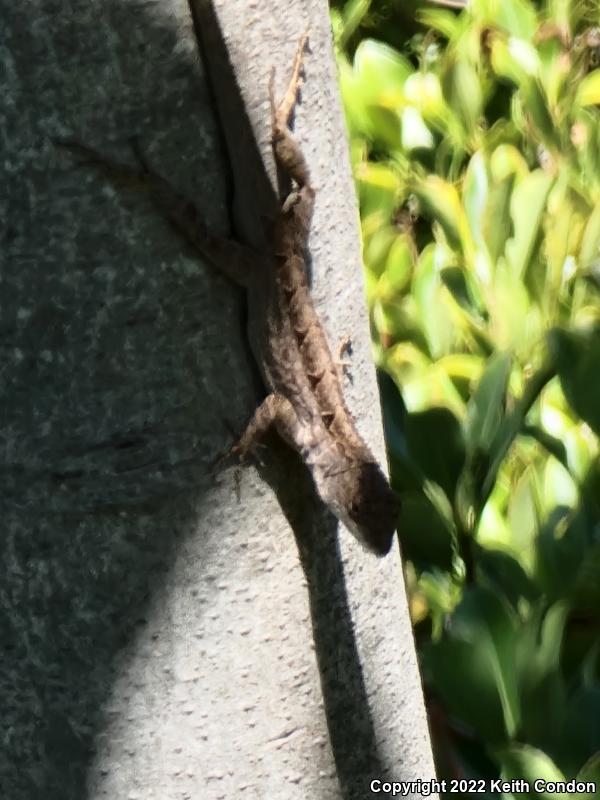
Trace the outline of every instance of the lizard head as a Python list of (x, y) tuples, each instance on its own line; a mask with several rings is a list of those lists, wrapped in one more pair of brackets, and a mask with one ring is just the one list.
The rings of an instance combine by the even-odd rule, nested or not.
[(385, 476), (377, 463), (370, 461), (356, 461), (346, 470), (336, 475), (334, 492), (329, 491), (326, 501), (338, 518), (364, 547), (378, 556), (385, 556), (390, 550), (397, 523), (400, 506), (399, 498), (391, 489)]

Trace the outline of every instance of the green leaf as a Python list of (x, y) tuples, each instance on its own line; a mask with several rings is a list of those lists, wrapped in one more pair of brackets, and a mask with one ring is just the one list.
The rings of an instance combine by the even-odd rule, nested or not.
[(418, 148), (431, 149), (434, 145), (434, 139), (431, 132), (425, 123), (419, 110), (411, 106), (407, 106), (402, 113), (402, 132), (401, 136), (402, 146), (407, 152)]
[(479, 382), (468, 403), (464, 426), (467, 457), (466, 465), (461, 475), (457, 491), (457, 504), (460, 517), (466, 530), (472, 531), (486, 499), (483, 494), (484, 481), (493, 461), (493, 452), (504, 416), (506, 393), (511, 366), (511, 358), (506, 354), (495, 354), (490, 359)]
[(507, 178), (498, 183), (494, 183), (490, 188), (485, 210), (481, 220), (482, 231), (491, 263), (495, 264), (504, 251), (505, 244), (511, 234), (511, 224), (509, 210), (513, 184), (512, 178)]
[(514, 351), (519, 358), (526, 358), (531, 351), (531, 340), (537, 340), (542, 333), (539, 310), (531, 301), (524, 279), (509, 267), (504, 259), (500, 259), (497, 264), (492, 287), (488, 300), (488, 305), (492, 320), (494, 339), (497, 348)]
[[(451, 348), (454, 336), (454, 327), (448, 306), (439, 300), (443, 287), (435, 261), (435, 247), (428, 247), (422, 253), (416, 266), (413, 278), (412, 296), (417, 306), (431, 356), (435, 359), (449, 352)], [(432, 307), (436, 307), (436, 314), (431, 313)]]
[(357, 76), (357, 88), (366, 102), (383, 105), (388, 108), (395, 109), (402, 103), (404, 95), (404, 84), (407, 78), (413, 73), (414, 69), (408, 60), (393, 48), (381, 42), (370, 39), (366, 39), (359, 44), (354, 57), (354, 69)]
[[(359, 166), (355, 174), (360, 201), (363, 224), (366, 233), (369, 228), (378, 228), (385, 224), (391, 217), (393, 212), (397, 205), (401, 189), (401, 183), (397, 173), (387, 165), (382, 163), (372, 163), (366, 162)], [(367, 222), (367, 218), (374, 214), (379, 214), (374, 224)]]
[(600, 203), (597, 203), (589, 217), (584, 230), (579, 259), (582, 268), (586, 269), (598, 262), (600, 255)]
[(417, 17), (420, 23), (426, 28), (436, 30), (448, 39), (453, 39), (457, 34), (461, 27), (460, 21), (456, 14), (449, 10), (443, 9), (437, 9), (421, 8), (417, 10)]
[(524, 40), (532, 39), (538, 25), (536, 10), (528, 0), (489, 0), (478, 0), (475, 6), (479, 15), (493, 28), (498, 28)]
[[(593, 686), (579, 686), (570, 696), (565, 720), (561, 732), (564, 744), (560, 749), (561, 755), (565, 764), (564, 769), (571, 776), (579, 770), (583, 760), (597, 754), (600, 748), (600, 686), (597, 681)], [(598, 797), (596, 792), (592, 797)]]
[(560, 663), (565, 625), (567, 620), (569, 608), (565, 602), (558, 602), (545, 611), (546, 602), (538, 600), (537, 605), (520, 630), (517, 642), (516, 667), (519, 677), (519, 686), (523, 712), (523, 720), (521, 732), (529, 741), (542, 741), (558, 736), (563, 722), (566, 703), (566, 688), (561, 674)]
[(489, 660), (481, 648), (473, 649), (470, 643), (450, 638), (445, 634), (439, 642), (425, 644), (421, 655), (426, 681), (435, 686), (436, 694), (441, 697), (445, 708), (450, 715), (464, 725), (474, 729), (478, 735), (487, 743), (502, 743), (507, 740), (502, 709), (495, 683), (489, 667)]
[(517, 182), (511, 198), (510, 207), (510, 213), (513, 224), (514, 232), (513, 238), (506, 243), (506, 257), (513, 275), (520, 277), (524, 275), (532, 256), (542, 221), (547, 197), (554, 179), (552, 175), (548, 174), (541, 170), (536, 170)]
[(587, 331), (567, 331), (556, 327), (549, 335), (548, 340), (549, 346), (563, 390), (568, 401), (577, 414), (592, 428), (596, 435), (600, 435), (600, 382), (598, 378), (600, 361), (600, 327)]
[(574, 512), (557, 506), (544, 522), (539, 533), (535, 567), (536, 579), (548, 598), (567, 598), (571, 596), (576, 579), (589, 542), (588, 523), (584, 509), (579, 509)]
[(460, 247), (465, 245), (464, 239), (470, 240), (468, 232), (468, 222), (457, 191), (454, 185), (435, 175), (429, 175), (414, 186), (415, 193), (434, 219), (440, 223), (451, 245)]
[(543, 493), (544, 509), (549, 512), (557, 506), (575, 508), (579, 500), (579, 492), (576, 484), (566, 468), (559, 462), (552, 458), (547, 460), (544, 471), (544, 489)]
[(516, 677), (514, 669), (516, 621), (508, 608), (490, 591), (480, 588), (468, 590), (447, 624), (446, 634), (440, 642), (427, 650), (426, 665), (432, 671), (436, 686), (450, 709), (466, 722), (475, 726), (488, 742), (498, 742), (514, 736), (519, 725), (520, 711)]
[(499, 183), (507, 178), (515, 176), (523, 178), (529, 174), (527, 163), (523, 156), (517, 148), (509, 144), (501, 144), (496, 147), (491, 156), (490, 163), (490, 168), (493, 179), (496, 183)]
[(468, 404), (465, 425), (465, 437), (467, 445), (467, 452), (471, 457), (478, 453), (485, 453), (489, 454), (503, 420), (506, 400), (506, 395), (512, 362), (510, 355), (503, 353), (497, 353), (490, 359), (482, 376)]
[(538, 518), (536, 506), (535, 480), (533, 470), (526, 470), (512, 488), (508, 506), (508, 523), (511, 533), (512, 544), (515, 550), (519, 555), (521, 563), (526, 567), (530, 567), (530, 563), (533, 556), (533, 545), (538, 532)]
[(374, 103), (365, 102), (364, 107), (364, 122), (365, 126), (364, 130), (371, 139), (392, 152), (402, 148), (401, 123), (399, 115), (397, 111)]
[[(589, 216), (589, 206), (581, 200), (580, 196), (559, 179), (551, 191), (547, 201), (548, 216), (545, 222), (544, 260), (538, 260), (536, 269), (528, 274), (528, 284), (532, 292), (541, 296), (541, 308), (552, 308), (555, 304), (557, 295), (576, 269), (575, 255), (579, 249), (583, 231)], [(573, 266), (570, 271), (566, 266), (573, 261)]]
[(536, 77), (540, 70), (540, 63), (538, 53), (533, 45), (521, 39), (511, 37), (507, 40), (497, 35), (492, 38), (491, 47), (491, 65), (496, 74), (513, 82), (517, 86), (523, 88), (527, 87), (532, 78)]
[(432, 639), (437, 642), (442, 634), (444, 621), (454, 609), (460, 599), (461, 589), (452, 579), (451, 575), (438, 569), (433, 569), (422, 573), (418, 581), (418, 587), (426, 599), (428, 604), (433, 626)]
[[(547, 754), (536, 748), (523, 744), (516, 744), (505, 749), (497, 751), (497, 756), (502, 766), (501, 774), (504, 780), (525, 780), (532, 788), (536, 780), (543, 780), (547, 782), (565, 781), (565, 777)], [(568, 800), (569, 796), (566, 792), (553, 793), (549, 792), (532, 792), (519, 793), (519, 797), (534, 799), (543, 798), (547, 800)]]
[(473, 321), (479, 324), (481, 323), (485, 314), (485, 310), (482, 306), (477, 285), (477, 280), (471, 272), (455, 266), (450, 266), (441, 270), (440, 275), (442, 282), (459, 308), (466, 312)]
[(560, 667), (560, 656), (562, 640), (569, 610), (568, 604), (564, 602), (557, 602), (548, 609), (544, 617), (541, 627), (541, 632), (537, 638), (538, 644), (535, 653), (531, 655), (535, 659), (536, 679), (541, 680), (551, 674), (558, 671)]
[(539, 426), (525, 424), (522, 433), (533, 438), (547, 450), (548, 454), (554, 456), (555, 459), (566, 468), (568, 468), (567, 452), (563, 441), (549, 433)]
[(381, 280), (385, 280), (385, 285), (388, 293), (394, 295), (400, 293), (408, 284), (412, 276), (414, 265), (414, 247), (409, 234), (401, 234), (396, 237), (389, 250), (386, 261), (385, 270), (382, 276)]
[[(437, 510), (431, 500), (424, 495), (422, 491), (412, 490), (408, 491), (404, 490), (401, 494), (402, 504), (402, 546), (404, 556), (418, 563), (431, 567), (435, 566), (448, 571), (452, 566), (453, 545), (453, 531), (442, 514)], [(427, 536), (422, 535), (427, 530)]]
[(489, 192), (489, 180), (486, 161), (483, 152), (478, 151), (471, 158), (466, 171), (463, 183), (463, 202), (475, 245), (480, 250), (484, 252), (489, 259), (483, 223)]
[(596, 69), (586, 75), (578, 85), (575, 99), (575, 103), (583, 107), (593, 105), (600, 105), (600, 69)]
[(500, 426), (493, 450), (493, 456), (483, 483), (481, 494), (481, 502), (485, 503), (494, 486), (502, 463), (515, 439), (522, 429), (527, 415), (533, 405), (546, 385), (555, 375), (552, 365), (545, 364), (532, 375), (525, 386), (521, 397), (510, 414), (504, 417)]
[[(485, 546), (479, 550), (477, 558), (477, 574), (479, 583), (492, 589), (495, 593), (504, 598), (516, 609), (524, 598), (531, 603), (536, 597), (539, 590), (521, 566), (517, 559), (502, 550), (492, 549)], [(478, 530), (478, 543), (481, 544), (481, 538)]]
[(562, 144), (559, 131), (548, 106), (548, 102), (543, 90), (538, 81), (531, 80), (522, 87), (522, 97), (525, 113), (537, 130), (532, 132), (535, 138), (541, 138), (544, 146), (552, 152), (560, 152)]
[(592, 521), (589, 520), (584, 552), (576, 575), (576, 579), (573, 588), (573, 603), (577, 608), (592, 609), (600, 607), (600, 542), (589, 543), (592, 537)]
[(342, 9), (342, 14), (343, 26), (341, 34), (342, 39), (342, 43), (346, 43), (358, 28), (369, 10), (371, 4), (371, 0), (347, 0)]
[(386, 225), (377, 228), (373, 234), (365, 237), (363, 248), (363, 257), (367, 268), (380, 275), (384, 270), (386, 265), (389, 252), (397, 237), (397, 232), (392, 225)]
[(425, 118), (443, 119), (447, 110), (438, 76), (431, 72), (422, 73), (420, 72), (415, 72), (407, 78), (404, 88), (404, 94), (406, 101), (412, 104), (421, 111)]
[(600, 785), (600, 751), (592, 756), (584, 765), (577, 776), (577, 780), (587, 782), (594, 782), (598, 788)]
[(400, 54), (392, 48), (374, 40), (363, 40), (357, 48), (352, 68), (343, 54), (338, 57), (340, 84), (347, 119), (351, 134), (359, 134), (380, 143), (387, 149), (394, 150), (401, 147), (399, 114), (404, 103), (404, 84), (407, 77), (414, 71), (412, 65)]
[(448, 77), (448, 102), (450, 106), (459, 116), (466, 132), (470, 135), (476, 130), (482, 114), (483, 102), (482, 92), (480, 79), (474, 68), (468, 61), (460, 59), (455, 64)]
[(464, 443), (460, 424), (455, 415), (445, 408), (431, 408), (419, 413), (409, 413), (406, 418), (406, 440), (411, 459), (415, 463), (426, 478), (442, 487), (448, 498), (453, 498), (460, 472), (464, 462)]

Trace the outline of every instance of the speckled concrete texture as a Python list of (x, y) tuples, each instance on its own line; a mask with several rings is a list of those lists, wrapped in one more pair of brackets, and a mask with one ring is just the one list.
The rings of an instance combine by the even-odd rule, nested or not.
[(244, 118), (206, 1), (196, 3), (198, 27), (212, 81), (208, 81), (185, 0), (80, 0), (12, 3), (0, 0), (0, 133), (2, 140), (0, 211), (0, 339), (3, 369), (0, 420), (3, 532), (0, 544), (0, 796), (9, 800), (186, 800), (368, 797), (369, 777), (432, 779), (433, 769), (398, 555), (377, 562), (316, 508), (312, 491), (296, 458), (280, 445), (262, 454), (263, 466), (214, 475), (211, 465), (251, 413), (262, 391), (244, 339), (244, 294), (196, 259), (144, 196), (110, 187), (94, 170), (55, 145), (56, 138), (74, 137), (125, 163), (136, 164), (129, 141), (135, 137), (154, 168), (199, 204), (214, 230), (228, 231), (231, 202), (237, 231), (258, 243), (270, 203), (267, 176), (252, 160), (258, 150), (268, 159), (267, 74), (274, 63), (282, 85), (300, 32), (310, 27), (312, 50), (306, 63), (307, 83), (296, 120), (319, 190), (312, 250), (315, 295), (334, 339), (351, 332), (354, 350), (349, 399), (367, 439), (382, 453), (379, 412), (361, 292), (356, 214), (336, 92), (325, 3), (229, 0), (216, 6), (251, 124)]

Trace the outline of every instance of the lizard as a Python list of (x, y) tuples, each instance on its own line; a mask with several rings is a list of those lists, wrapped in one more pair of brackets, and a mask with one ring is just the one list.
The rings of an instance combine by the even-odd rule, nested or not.
[(248, 332), (250, 345), (269, 393), (254, 413), (243, 434), (226, 453), (244, 460), (260, 437), (273, 425), (282, 439), (298, 451), (311, 474), (318, 494), (327, 507), (368, 550), (382, 557), (390, 550), (401, 505), (382, 469), (359, 433), (344, 398), (337, 366), (313, 302), (308, 281), (306, 259), (315, 194), (307, 164), (299, 144), (289, 126), (302, 84), (303, 60), (309, 37), (305, 33), (299, 41), (287, 90), (277, 105), (274, 94), (275, 69), (270, 74), (271, 141), (276, 166), (292, 180), (292, 187), (271, 227), (271, 251), (260, 254), (236, 241), (213, 236), (195, 206), (148, 166), (137, 146), (138, 170), (109, 160), (88, 146), (67, 139), (56, 143), (77, 152), (103, 172), (107, 178), (118, 185), (147, 191), (153, 202), (201, 257), (246, 289), (248, 298)]

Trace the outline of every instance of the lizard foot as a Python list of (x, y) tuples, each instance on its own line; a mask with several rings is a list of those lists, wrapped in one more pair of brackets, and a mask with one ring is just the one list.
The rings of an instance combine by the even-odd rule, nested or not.
[(346, 334), (339, 342), (336, 357), (335, 364), (340, 382), (345, 377), (349, 377), (350, 373), (350, 369), (352, 364), (350, 360), (343, 358), (345, 354), (351, 355), (352, 351), (352, 343), (350, 335)]

